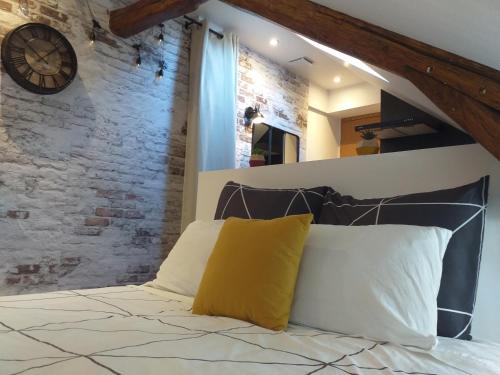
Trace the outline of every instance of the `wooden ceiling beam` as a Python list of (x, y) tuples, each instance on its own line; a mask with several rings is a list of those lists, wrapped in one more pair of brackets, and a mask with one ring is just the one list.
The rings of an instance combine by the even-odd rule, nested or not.
[[(390, 31), (331, 9), (308, 0), (223, 0), (224, 2), (272, 21), (309, 38), (385, 70), (389, 71), (409, 80), (424, 93), (444, 112), (466, 130), (498, 159), (500, 159), (500, 72), (496, 70), (440, 49)], [(131, 6), (112, 12), (110, 22), (113, 31), (117, 29), (121, 32), (120, 36), (128, 36), (170, 18), (194, 11), (204, 1), (200, 0), (181, 1), (177, 0), (141, 0)]]
[(110, 12), (110, 19), (109, 23), (110, 29), (115, 35), (127, 38), (147, 29), (157, 25), (169, 19), (173, 19), (194, 11), (203, 3), (208, 0), (140, 0), (130, 5)]
[[(421, 72), (431, 71), (428, 74), (438, 80), (500, 111), (500, 81), (480, 74), (480, 70), (491, 71), (495, 70), (486, 67), (478, 68), (479, 64), (460, 59), (448, 52), (417, 42), (412, 39), (380, 28), (360, 20), (307, 0), (275, 0), (271, 1), (253, 0), (224, 0), (224, 2), (268, 19), (310, 38), (383, 69), (390, 71), (406, 78), (406, 70), (408, 66)], [(425, 55), (422, 50), (426, 51)]]

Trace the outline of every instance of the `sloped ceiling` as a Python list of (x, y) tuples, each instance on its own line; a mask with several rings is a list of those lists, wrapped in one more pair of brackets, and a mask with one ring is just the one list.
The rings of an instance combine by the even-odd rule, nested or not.
[[(489, 66), (500, 71), (500, 0), (310, 0), (317, 3), (395, 32)], [(370, 76), (351, 67), (353, 73), (360, 74), (362, 79), (397, 96), (418, 108), (458, 127), (453, 121), (440, 110), (410, 82), (393, 74), (374, 67), (388, 82)], [(246, 33), (250, 36), (257, 37), (256, 28), (247, 28), (252, 23), (240, 22), (241, 29), (237, 31), (241, 35)], [(241, 16), (230, 17), (233, 22), (241, 21)], [(207, 7), (216, 1), (207, 2)], [(218, 17), (212, 15), (209, 19)], [(235, 0), (235, 4), (241, 3)], [(335, 48), (334, 42), (331, 46)], [(292, 46), (291, 50), (296, 51)]]
[(390, 30), (426, 43), (500, 70), (500, 0), (311, 0), (315, 2)]
[[(500, 70), (500, 1), (496, 0), (381, 0), (312, 0), (312, 1), (401, 34)], [(459, 128), (456, 124), (410, 82), (384, 70), (374, 67), (374, 69), (388, 79), (389, 83), (383, 82), (365, 74), (364, 79), (419, 108)]]

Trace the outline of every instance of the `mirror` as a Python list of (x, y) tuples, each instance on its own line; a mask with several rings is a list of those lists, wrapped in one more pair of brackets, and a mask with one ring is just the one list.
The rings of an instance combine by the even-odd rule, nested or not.
[(299, 161), (299, 140), (298, 136), (263, 123), (259, 124), (254, 124), (252, 134), (252, 161), (260, 161), (257, 163), (253, 163), (254, 166), (261, 165), (270, 165), (296, 163)]

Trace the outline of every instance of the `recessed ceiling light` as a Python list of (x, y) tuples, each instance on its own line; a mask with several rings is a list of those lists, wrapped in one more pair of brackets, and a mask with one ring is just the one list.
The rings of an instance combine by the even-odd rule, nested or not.
[(279, 44), (279, 40), (276, 38), (271, 38), (269, 44), (273, 47), (277, 47)]
[(340, 76), (335, 76), (333, 80), (333, 82), (337, 84), (341, 82), (341, 80), (342, 80)]
[(343, 64), (345, 68), (349, 68), (350, 67), (350, 63), (346, 61), (343, 63)]

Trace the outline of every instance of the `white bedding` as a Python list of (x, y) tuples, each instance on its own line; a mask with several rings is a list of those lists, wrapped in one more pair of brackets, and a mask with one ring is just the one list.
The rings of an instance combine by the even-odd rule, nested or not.
[(23, 296), (0, 297), (0, 374), (86, 374), (307, 374), (363, 374), (372, 375), (396, 373), (401, 374), (466, 374), (479, 375), (500, 374), (500, 345), (495, 344), (442, 339), (432, 352), (418, 352), (386, 343), (294, 326), (290, 326), (286, 332), (269, 331), (241, 321), (225, 318), (193, 316), (190, 312), (191, 298), (147, 287), (117, 287), (89, 290), (69, 291)]

